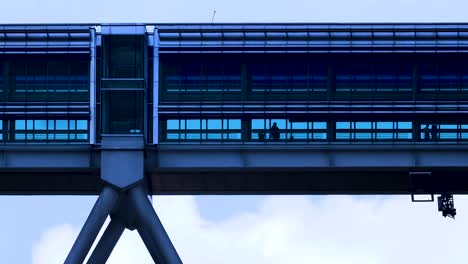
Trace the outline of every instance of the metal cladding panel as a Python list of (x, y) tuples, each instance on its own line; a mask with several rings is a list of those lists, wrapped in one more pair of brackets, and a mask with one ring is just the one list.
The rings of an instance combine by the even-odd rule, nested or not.
[(17, 26), (13, 25), (11, 26), (0, 26), (0, 54), (12, 54), (57, 53), (89, 53), (90, 42), (91, 40), (89, 30), (91, 26)]
[(107, 25), (102, 25), (101, 30), (101, 34), (104, 35), (142, 35), (146, 33), (146, 30), (145, 25), (137, 25), (139, 24), (132, 25), (106, 24)]
[(413, 53), (424, 52), (468, 52), (468, 44), (465, 40), (468, 36), (468, 25), (464, 24), (281, 24), (195, 24), (191, 25), (157, 25), (160, 38), (160, 53), (166, 53), (187, 52), (191, 53), (208, 52), (285, 52), (317, 52), (321, 53), (334, 52), (409, 52)]

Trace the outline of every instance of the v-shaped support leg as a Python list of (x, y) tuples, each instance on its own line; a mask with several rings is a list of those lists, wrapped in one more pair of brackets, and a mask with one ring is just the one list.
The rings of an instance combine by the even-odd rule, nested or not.
[(97, 264), (106, 263), (114, 248), (121, 236), (125, 229), (125, 223), (118, 217), (111, 220), (102, 236), (93, 252), (88, 261), (87, 264)]
[(100, 264), (106, 262), (124, 230), (130, 223), (136, 227), (155, 263), (162, 264), (183, 264), (162, 224), (152, 206), (141, 183), (133, 187), (125, 193), (120, 193), (116, 190), (110, 187), (104, 187), (70, 252), (64, 264), (82, 264), (84, 261), (107, 217), (112, 212), (119, 212), (110, 222), (88, 261), (87, 264)]
[(142, 233), (147, 234), (141, 239), (143, 239), (152, 256), (159, 256), (164, 261), (161, 263), (182, 263), (174, 247), (161, 222), (153, 208), (144, 191), (142, 186), (136, 186), (129, 191), (128, 197), (130, 206), (134, 209), (137, 224), (137, 228), (141, 234)]
[(64, 263), (67, 264), (82, 264), (84, 261), (107, 217), (117, 203), (119, 196), (118, 191), (110, 187), (105, 186), (103, 189), (90, 213), (73, 246)]

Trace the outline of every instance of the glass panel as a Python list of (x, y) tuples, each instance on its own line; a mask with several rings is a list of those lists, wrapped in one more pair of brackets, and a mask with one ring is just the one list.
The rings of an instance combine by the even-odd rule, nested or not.
[(24, 120), (15, 120), (15, 126), (16, 130), (25, 130), (26, 128), (26, 121)]
[(327, 123), (325, 122), (314, 122), (313, 124), (313, 128), (316, 129), (326, 129), (327, 127)]
[(167, 129), (179, 129), (179, 120), (167, 120)]
[(77, 122), (77, 129), (80, 130), (87, 130), (88, 128), (88, 121), (86, 120), (79, 120), (75, 121)]
[(46, 130), (47, 125), (47, 121), (45, 120), (35, 120), (34, 123), (34, 129), (37, 130)]
[(393, 129), (393, 122), (376, 122), (376, 128), (379, 129)]
[(229, 122), (229, 129), (241, 129), (241, 120), (235, 119), (230, 119)]
[(68, 130), (68, 121), (66, 120), (56, 120), (56, 129), (59, 130)]
[(351, 139), (351, 135), (352, 134), (348, 133), (337, 132), (336, 134), (336, 138), (339, 140), (347, 139), (347, 140)]
[(307, 129), (308, 127), (308, 123), (306, 122), (291, 122), (291, 128), (294, 129)]
[(186, 121), (187, 127), (187, 129), (200, 129), (200, 120), (198, 119), (194, 120), (192, 119)]
[(48, 129), (51, 130), (55, 129), (55, 121), (53, 120), (48, 120)]
[(218, 129), (218, 130), (222, 129), (222, 124), (221, 120), (208, 120), (208, 129)]
[(350, 124), (350, 122), (336, 122), (336, 129), (350, 129), (351, 122)]
[(372, 127), (372, 123), (370, 122), (356, 122), (355, 124), (355, 128), (358, 129), (371, 129)]
[(412, 122), (398, 122), (398, 129), (412, 129)]
[(265, 120), (263, 119), (253, 119), (252, 122), (252, 129), (265, 129)]

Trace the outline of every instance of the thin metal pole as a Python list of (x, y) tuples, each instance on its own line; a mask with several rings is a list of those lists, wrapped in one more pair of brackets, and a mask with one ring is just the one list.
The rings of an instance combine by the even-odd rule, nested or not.
[(130, 189), (128, 198), (135, 211), (137, 221), (140, 228), (142, 228), (143, 233), (147, 233), (148, 236), (158, 249), (153, 249), (161, 254), (162, 262), (165, 264), (183, 264), (162, 224), (145, 193), (142, 186), (140, 185)]
[(124, 223), (118, 218), (115, 218), (111, 220), (102, 236), (94, 250), (87, 263), (90, 264), (99, 264), (106, 263), (114, 248), (121, 236), (125, 229)]
[(92, 210), (78, 236), (71, 250), (64, 263), (67, 264), (81, 264), (84, 262), (85, 258), (97, 236), (107, 217), (118, 200), (119, 194), (116, 190), (110, 187), (104, 187), (95, 204)]
[(90, 41), (90, 53), (91, 57), (90, 64), (90, 88), (89, 92), (90, 104), (90, 115), (89, 132), (89, 136), (90, 144), (96, 144), (96, 32), (95, 28), (91, 28), (90, 31), (91, 40)]

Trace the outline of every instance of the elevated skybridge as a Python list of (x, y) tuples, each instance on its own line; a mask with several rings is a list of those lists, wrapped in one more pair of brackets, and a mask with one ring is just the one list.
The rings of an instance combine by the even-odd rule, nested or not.
[[(468, 144), (447, 142), (439, 143), (424, 142), (412, 143), (370, 143), (291, 144), (273, 143), (267, 144), (161, 144), (156, 147), (150, 146), (145, 147), (145, 166), (150, 188), (153, 194), (420, 194), (431, 194), (443, 193), (468, 194)], [(97, 194), (101, 187), (100, 174), (101, 146), (79, 145), (2, 145), (0, 149), (0, 194)]]
[(365, 23), (347, 24), (337, 23), (323, 24), (100, 24), (0, 25), (0, 195), (32, 194), (100, 195), (65, 262), (78, 264), (83, 262), (106, 218), (110, 215), (112, 220), (87, 263), (105, 263), (124, 229), (137, 229), (155, 263), (178, 264), (182, 263), (149, 201), (147, 194), (431, 194), (439, 194), (439, 208), (445, 216), (455, 216), (452, 194), (468, 194), (468, 23), (376, 24)]

